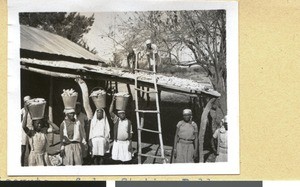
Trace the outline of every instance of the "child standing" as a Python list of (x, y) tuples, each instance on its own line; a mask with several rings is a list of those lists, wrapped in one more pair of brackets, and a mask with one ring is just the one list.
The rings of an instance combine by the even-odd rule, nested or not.
[[(26, 148), (28, 145), (28, 150), (30, 154), (31, 149), (29, 144), (28, 143), (28, 137), (27, 135), (23, 129), (22, 127), (22, 131), (21, 148), (21, 166), (25, 166), (25, 158)], [(21, 110), (21, 124), (24, 119), (25, 113), (25, 106), (26, 102), (27, 102), (32, 98), (29, 96), (25, 96), (23, 99), (24, 103), (24, 107)], [(27, 117), (27, 125), (29, 129), (33, 129), (32, 124), (32, 122), (31, 117)]]
[[(47, 133), (55, 133), (59, 131), (59, 129), (54, 123), (50, 122), (46, 122), (42, 119), (44, 118), (38, 119), (36, 119), (32, 120), (33, 127), (33, 131), (27, 127), (28, 109), (29, 104), (27, 102), (24, 107), (25, 111), (24, 118), (22, 122), (22, 127), (27, 135), (28, 136), (29, 144), (31, 148), (31, 150), (29, 154), (28, 163), (29, 166), (44, 166), (51, 165), (49, 161), (47, 151), (46, 153), (47, 139)], [(53, 127), (51, 128), (46, 128), (46, 123), (48, 123)]]
[[(227, 149), (228, 151), (227, 142), (227, 132), (228, 128), (227, 123), (227, 116), (226, 116), (222, 119), (220, 128), (216, 129), (216, 130), (213, 135), (212, 141), (211, 142), (212, 148), (216, 157), (215, 163), (216, 162), (227, 162)], [(215, 146), (215, 141), (217, 141), (217, 149)]]
[(112, 159), (117, 161), (121, 161), (123, 164), (128, 162), (131, 161), (132, 157), (132, 134), (133, 134), (131, 121), (126, 118), (125, 111), (121, 110), (117, 111), (118, 115), (114, 114), (113, 112), (115, 97), (114, 95), (112, 101), (109, 111), (114, 125), (114, 139), (112, 151)]
[(109, 124), (107, 118), (103, 109), (97, 109), (91, 121), (90, 133), (89, 139), (89, 143), (93, 160), (94, 165), (99, 165), (103, 164), (104, 158), (105, 153), (109, 150), (109, 146), (110, 130)]
[(64, 112), (66, 116), (66, 117), (60, 126), (61, 148), (61, 155), (63, 158), (63, 164), (66, 165), (82, 165), (83, 160), (82, 156), (82, 152), (81, 143), (87, 148), (87, 144), (84, 135), (83, 129), (81, 125), (80, 121), (75, 118), (75, 109), (65, 109)]
[(176, 160), (176, 163), (194, 163), (194, 159), (198, 156), (198, 131), (197, 124), (193, 121), (192, 120), (192, 112), (190, 109), (187, 109), (183, 110), (183, 120), (179, 121), (177, 125), (177, 129), (175, 134), (174, 143), (174, 156)]

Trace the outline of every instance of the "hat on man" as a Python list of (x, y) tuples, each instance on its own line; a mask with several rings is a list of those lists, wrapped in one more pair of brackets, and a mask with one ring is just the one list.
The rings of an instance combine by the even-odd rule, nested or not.
[(184, 109), (183, 111), (183, 115), (192, 115), (192, 110), (190, 109)]

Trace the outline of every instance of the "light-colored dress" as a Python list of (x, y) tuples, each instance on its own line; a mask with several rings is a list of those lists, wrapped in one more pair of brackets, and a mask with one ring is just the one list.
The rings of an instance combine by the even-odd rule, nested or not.
[(31, 147), (31, 151), (29, 154), (28, 161), (28, 165), (31, 166), (45, 166), (50, 165), (48, 155), (46, 152), (47, 139), (47, 135), (44, 133), (40, 132), (36, 132), (32, 130), (30, 130), (29, 134), (31, 135), (29, 136), (28, 137), (29, 143)]
[(195, 122), (192, 122), (188, 123), (182, 120), (183, 121), (179, 121), (177, 125), (178, 131), (178, 140), (176, 148), (177, 152), (175, 163), (194, 163), (193, 157), (195, 149), (194, 148), (195, 133), (199, 131)]
[(117, 124), (118, 126), (117, 137), (113, 144), (112, 153), (112, 159), (115, 160), (119, 160), (123, 162), (130, 161), (132, 158), (131, 147), (131, 143), (129, 140), (130, 134), (128, 133), (133, 133), (128, 119), (122, 120), (118, 117), (115, 114), (115, 118), (113, 118), (113, 120), (114, 124), (119, 123)]
[(218, 144), (217, 149), (218, 156), (216, 158), (215, 162), (227, 162), (227, 149), (228, 151), (227, 142), (227, 132), (226, 130), (223, 126), (218, 129), (217, 129), (213, 135), (214, 138), (218, 140)]
[(97, 113), (96, 111), (91, 122), (90, 133), (89, 141), (90, 139), (92, 142), (92, 155), (100, 156), (104, 156), (105, 153), (109, 151), (109, 146), (110, 130), (109, 123), (105, 114), (105, 112), (103, 109), (103, 118), (100, 120), (97, 119)]

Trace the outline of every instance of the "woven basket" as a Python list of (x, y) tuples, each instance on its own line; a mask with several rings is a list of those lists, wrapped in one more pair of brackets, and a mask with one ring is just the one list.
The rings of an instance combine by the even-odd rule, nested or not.
[(73, 95), (75, 96), (62, 96), (63, 104), (64, 102), (65, 109), (75, 109), (78, 95)]
[[(97, 109), (101, 109), (106, 107), (106, 94), (102, 94), (101, 96), (100, 94), (96, 96), (90, 96), (92, 99)], [(97, 88), (93, 88), (91, 92), (92, 93), (94, 91), (98, 89), (99, 90), (104, 90), (100, 87), (95, 87)]]
[[(44, 99), (40, 98), (34, 98), (36, 99), (32, 99), (28, 101), (29, 104), (28, 109), (32, 120), (35, 120), (44, 118), (44, 114), (46, 105), (46, 101)], [(38, 103), (37, 101), (38, 99)]]
[(119, 110), (124, 110), (125, 112), (128, 103), (129, 97), (130, 96), (117, 96), (115, 97), (116, 99), (116, 109)]

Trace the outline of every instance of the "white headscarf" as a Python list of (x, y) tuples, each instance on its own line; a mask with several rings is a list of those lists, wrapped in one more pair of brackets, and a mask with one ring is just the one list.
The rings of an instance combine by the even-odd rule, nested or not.
[[(89, 139), (91, 139), (97, 137), (102, 137), (106, 139), (109, 139), (110, 137), (110, 129), (107, 117), (105, 111), (102, 109), (97, 109), (95, 112), (93, 117), (91, 121), (90, 130)], [(97, 119), (97, 112), (98, 110), (102, 110), (103, 114), (103, 118), (100, 120)], [(104, 127), (104, 131), (103, 128), (102, 130), (100, 125), (96, 125), (100, 123), (98, 122), (104, 123), (103, 125)]]

